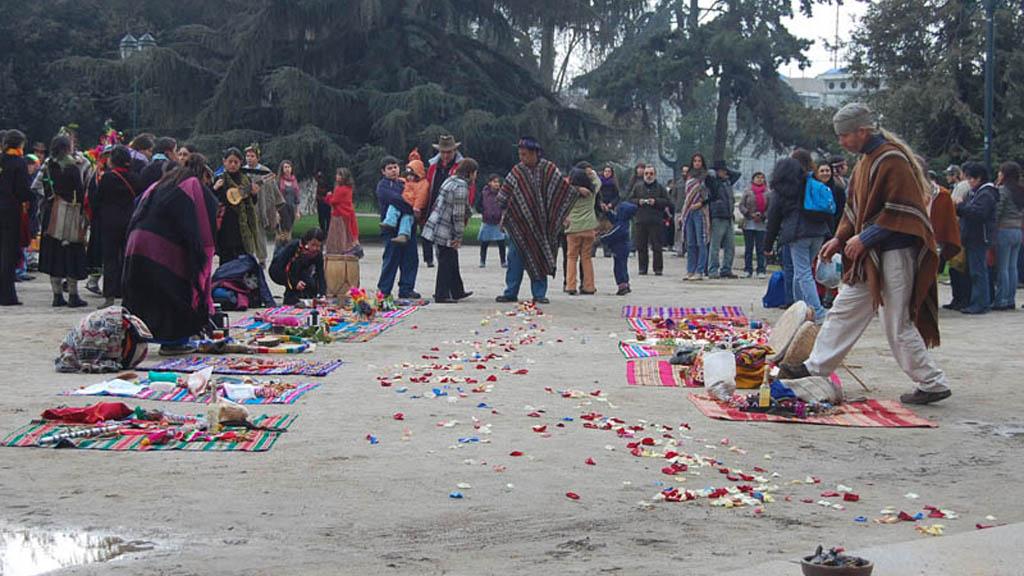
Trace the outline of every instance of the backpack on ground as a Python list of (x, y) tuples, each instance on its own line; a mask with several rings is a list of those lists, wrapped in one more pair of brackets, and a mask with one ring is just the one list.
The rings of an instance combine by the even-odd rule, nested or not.
[(771, 275), (766, 292), (763, 298), (762, 303), (764, 308), (779, 308), (785, 306), (786, 301), (784, 272), (780, 271), (776, 271)]

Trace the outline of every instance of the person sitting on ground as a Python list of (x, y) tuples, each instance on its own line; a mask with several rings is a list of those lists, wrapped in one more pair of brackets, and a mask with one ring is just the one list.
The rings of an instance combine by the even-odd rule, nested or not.
[(292, 240), (280, 248), (274, 255), (269, 270), (271, 280), (286, 287), (283, 301), (285, 305), (293, 305), (298, 303), (300, 299), (311, 299), (323, 296), (326, 292), (326, 278), (324, 270), (324, 261), (322, 249), (325, 235), (318, 227), (305, 232), (300, 240)]

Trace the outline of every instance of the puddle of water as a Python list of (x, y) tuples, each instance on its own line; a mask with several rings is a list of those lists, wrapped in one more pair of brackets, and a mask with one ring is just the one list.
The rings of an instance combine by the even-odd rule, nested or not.
[(1020, 436), (1024, 436), (1024, 426), (1018, 425), (1007, 425), (1005, 426), (997, 426), (994, 431), (995, 434), (1001, 436), (1009, 438), (1014, 438)]
[(982, 432), (1006, 438), (1015, 438), (1024, 436), (1024, 424), (1014, 422), (1008, 423), (1000, 424), (970, 420), (964, 420), (959, 423), (978, 428)]
[(99, 562), (105, 562), (126, 554), (151, 550), (155, 545), (142, 541), (127, 541), (122, 538), (67, 529), (46, 530), (42, 529), (12, 528), (0, 526), (0, 576), (32, 576), (63, 568)]

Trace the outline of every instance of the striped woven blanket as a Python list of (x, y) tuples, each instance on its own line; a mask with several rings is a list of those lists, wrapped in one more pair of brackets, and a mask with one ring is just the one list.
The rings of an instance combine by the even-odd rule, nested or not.
[(166, 371), (192, 373), (212, 366), (215, 374), (252, 375), (295, 375), (321, 377), (325, 376), (338, 368), (343, 364), (342, 360), (317, 361), (272, 357), (260, 357), (193, 356), (167, 359), (151, 367), (143, 367), (138, 370)]
[(622, 308), (622, 318), (668, 318), (675, 319), (693, 316), (717, 315), (736, 320), (748, 318), (741, 306), (721, 306), (698, 308), (657, 306), (643, 306), (627, 305)]
[[(197, 398), (186, 388), (179, 388), (170, 392), (163, 393), (148, 387), (143, 387), (140, 391), (134, 394), (117, 394), (105, 393), (91, 394), (78, 391), (66, 391), (58, 394), (62, 396), (101, 396), (127, 398), (142, 400), (173, 402), (210, 403), (212, 399), (212, 394), (204, 394)], [(303, 383), (276, 396), (251, 398), (238, 403), (247, 405), (282, 405), (293, 404), (308, 392), (322, 385), (318, 383)]]
[[(246, 431), (242, 428), (232, 429), (244, 433), (245, 439), (241, 441), (225, 441), (221, 440), (188, 442), (177, 440), (172, 440), (164, 444), (151, 444), (146, 441), (146, 433), (128, 434), (121, 430), (114, 431), (101, 436), (70, 440), (77, 448), (110, 451), (169, 451), (173, 450), (196, 451), (222, 451), (261, 452), (270, 450), (281, 435), (281, 431), (258, 430)], [(0, 441), (0, 446), (15, 447), (38, 447), (38, 440), (51, 435), (88, 428), (92, 425), (73, 425), (56, 423), (48, 421), (39, 421), (28, 424), (9, 434)], [(288, 429), (298, 416), (284, 414), (275, 416), (261, 415), (251, 420), (255, 426), (262, 427)], [(152, 428), (146, 432), (157, 432), (162, 428)]]

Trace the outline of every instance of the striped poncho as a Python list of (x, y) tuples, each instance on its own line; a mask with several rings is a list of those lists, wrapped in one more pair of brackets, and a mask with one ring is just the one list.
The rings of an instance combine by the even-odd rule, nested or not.
[(504, 226), (523, 258), (524, 266), (531, 278), (538, 279), (555, 275), (559, 233), (570, 208), (578, 195), (576, 189), (570, 186), (555, 164), (545, 159), (540, 159), (538, 165), (532, 169), (521, 163), (517, 164), (506, 177), (498, 196), (499, 202), (506, 210), (504, 217)]

